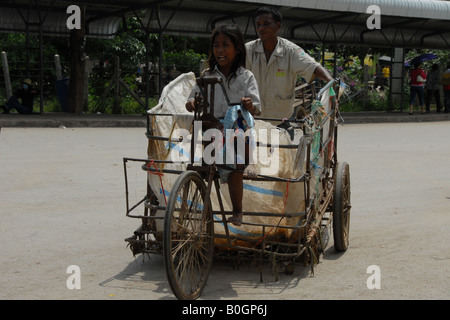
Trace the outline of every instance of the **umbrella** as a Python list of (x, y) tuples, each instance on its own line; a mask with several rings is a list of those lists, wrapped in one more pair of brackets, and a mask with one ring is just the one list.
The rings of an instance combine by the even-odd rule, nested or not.
[(421, 55), (416, 57), (411, 60), (409, 60), (405, 62), (405, 66), (415, 65), (430, 60), (437, 58), (439, 56), (432, 54), (423, 54)]

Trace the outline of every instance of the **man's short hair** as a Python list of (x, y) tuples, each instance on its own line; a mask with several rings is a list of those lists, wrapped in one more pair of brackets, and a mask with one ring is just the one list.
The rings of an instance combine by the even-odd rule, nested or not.
[(257, 10), (254, 16), (257, 17), (260, 15), (265, 14), (271, 14), (275, 22), (282, 22), (282, 15), (277, 9), (266, 6), (264, 7), (262, 7)]

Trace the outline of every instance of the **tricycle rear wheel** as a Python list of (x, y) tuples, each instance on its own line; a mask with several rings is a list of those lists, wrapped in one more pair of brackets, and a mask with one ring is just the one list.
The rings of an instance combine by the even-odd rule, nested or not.
[(335, 170), (335, 185), (333, 201), (333, 228), (334, 246), (337, 251), (345, 251), (348, 249), (349, 241), (350, 212), (351, 206), (350, 197), (351, 199), (350, 182), (350, 172), (348, 163), (344, 162), (342, 163), (338, 163)]

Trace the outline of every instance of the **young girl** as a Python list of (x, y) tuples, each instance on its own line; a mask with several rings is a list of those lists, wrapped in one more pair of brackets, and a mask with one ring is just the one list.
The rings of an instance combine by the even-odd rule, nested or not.
[[(257, 83), (255, 77), (249, 70), (245, 69), (246, 53), (244, 38), (242, 33), (239, 28), (233, 25), (223, 25), (216, 28), (212, 33), (210, 45), (208, 65), (210, 67), (203, 72), (205, 76), (219, 76), (223, 78), (226, 91), (230, 102), (240, 102), (241, 106), (241, 113), (244, 114), (244, 118), (253, 120), (252, 115), (261, 113), (259, 94)], [(225, 174), (221, 174), (222, 182), (227, 182), (230, 196), (233, 208), (233, 215), (228, 221), (239, 226), (242, 222), (243, 174), (242, 170), (245, 166), (237, 163), (236, 168), (241, 171), (229, 171)], [(221, 89), (218, 84), (215, 87), (214, 116), (223, 121), (230, 108)], [(196, 87), (191, 93), (190, 98), (186, 104), (186, 109), (191, 112), (194, 111), (194, 94), (200, 90)], [(237, 112), (235, 109), (233, 106), (233, 112)]]

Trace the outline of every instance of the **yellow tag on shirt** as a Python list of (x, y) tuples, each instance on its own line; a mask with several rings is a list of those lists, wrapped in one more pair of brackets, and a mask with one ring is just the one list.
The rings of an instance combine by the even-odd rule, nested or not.
[(276, 73), (276, 77), (285, 77), (286, 75), (285, 71), (281, 69), (278, 69)]

